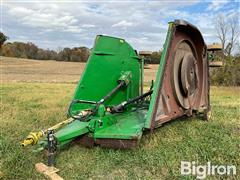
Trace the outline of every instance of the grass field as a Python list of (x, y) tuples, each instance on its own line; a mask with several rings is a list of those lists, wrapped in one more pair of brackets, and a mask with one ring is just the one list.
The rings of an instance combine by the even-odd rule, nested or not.
[[(155, 130), (153, 134), (146, 134), (142, 139), (139, 147), (134, 150), (120, 150), (104, 149), (97, 147), (90, 149), (73, 144), (72, 147), (60, 152), (57, 158), (57, 167), (61, 170), (59, 174), (66, 179), (175, 179), (194, 179), (194, 176), (190, 176), (184, 177), (180, 175), (180, 161), (194, 161), (198, 164), (204, 165), (210, 160), (212, 164), (219, 165), (237, 165), (237, 176), (227, 177), (230, 179), (240, 179), (240, 106), (240, 101), (239, 97), (240, 87), (211, 87), (212, 120), (209, 122), (203, 121), (197, 117), (188, 119), (177, 120), (166, 124), (160, 128)], [(18, 143), (31, 131), (42, 129), (61, 121), (66, 118), (66, 111), (73, 94), (76, 85), (71, 83), (33, 83), (15, 82), (4, 79), (1, 85), (1, 117), (0, 152), (1, 157), (0, 164), (0, 179), (43, 179), (43, 176), (37, 173), (34, 168), (34, 164), (38, 162), (46, 162), (46, 157), (41, 153), (34, 153), (32, 147), (22, 149)], [(219, 179), (219, 176), (211, 176), (210, 179)], [(13, 71), (8, 66), (5, 71)]]

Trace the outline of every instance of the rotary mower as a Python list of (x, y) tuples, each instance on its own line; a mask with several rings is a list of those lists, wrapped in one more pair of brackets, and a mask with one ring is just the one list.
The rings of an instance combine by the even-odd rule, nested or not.
[(48, 166), (54, 166), (54, 158), (57, 150), (71, 144), (72, 141), (77, 141), (83, 145), (90, 147), (97, 145), (110, 148), (131, 148), (136, 147), (144, 132), (151, 131), (159, 127), (164, 123), (183, 116), (188, 116), (199, 115), (206, 119), (210, 118), (209, 85), (209, 69), (207, 55), (207, 49), (203, 38), (199, 30), (191, 24), (183, 20), (176, 20), (169, 23), (167, 35), (162, 52), (158, 69), (155, 80), (147, 91), (143, 92), (144, 66), (144, 59), (140, 58), (137, 53), (124, 39), (100, 35), (97, 36), (92, 50), (84, 71), (76, 88), (74, 96), (68, 110), (68, 119), (59, 123), (54, 126), (38, 132), (31, 132), (21, 144), (24, 147), (31, 145), (37, 145), (42, 149), (47, 150), (48, 160)]

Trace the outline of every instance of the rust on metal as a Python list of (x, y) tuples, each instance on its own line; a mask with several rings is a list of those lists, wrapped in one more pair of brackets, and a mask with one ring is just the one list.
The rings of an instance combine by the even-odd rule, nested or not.
[(164, 75), (162, 83), (158, 91), (157, 100), (153, 113), (153, 118), (151, 128), (155, 128), (159, 126), (165, 122), (172, 120), (185, 115), (191, 115), (193, 111), (197, 111), (202, 108), (208, 110), (210, 109), (209, 102), (209, 97), (208, 66), (206, 50), (206, 46), (204, 42), (203, 38), (201, 34), (197, 28), (189, 23), (180, 20), (174, 22), (172, 40), (171, 38), (170, 46), (167, 51), (168, 52), (165, 66), (164, 71)]

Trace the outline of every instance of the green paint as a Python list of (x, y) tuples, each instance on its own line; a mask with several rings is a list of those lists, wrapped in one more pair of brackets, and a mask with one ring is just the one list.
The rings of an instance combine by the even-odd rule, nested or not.
[(103, 117), (105, 115), (106, 109), (104, 105), (102, 104), (101, 104), (98, 109), (98, 113), (96, 114), (100, 117)]
[[(139, 95), (140, 68), (139, 58), (134, 50), (125, 40), (117, 38), (99, 35), (95, 40), (95, 44), (87, 63), (78, 85), (75, 92), (74, 99), (88, 100), (93, 101), (98, 101), (111, 91), (115, 87), (117, 86), (118, 82), (117, 82), (121, 76), (123, 72), (129, 72), (131, 75), (131, 81), (129, 85), (129, 93), (124, 88), (118, 92), (111, 98), (104, 103), (104, 105), (112, 105), (121, 103), (123, 101), (127, 100), (127, 98), (131, 98), (135, 97)], [(87, 104), (75, 104), (72, 109), (73, 113), (80, 110), (90, 108), (93, 106), (91, 105)]]
[[(150, 104), (146, 101), (144, 106), (138, 107), (131, 105), (122, 113), (118, 113), (112, 114), (106, 111), (107, 107), (119, 104), (132, 98), (139, 96), (141, 92), (143, 76), (143, 62), (137, 55), (133, 49), (125, 40), (106, 36), (97, 36), (94, 47), (90, 56), (88, 62), (81, 78), (75, 92), (74, 99), (93, 101), (99, 101), (118, 85), (118, 83), (124, 81), (126, 85), (123, 87), (102, 104), (99, 106), (96, 114), (91, 116), (88, 122), (83, 122), (76, 120), (56, 133), (55, 135), (60, 145), (65, 144), (77, 137), (84, 134), (89, 133), (93, 136), (94, 140), (101, 138), (126, 139), (140, 139), (144, 128), (149, 129), (151, 126), (152, 113), (156, 100), (156, 95), (161, 83), (161, 78), (163, 74), (167, 53), (167, 49), (169, 45), (172, 33), (172, 23), (170, 23), (167, 37), (164, 46), (154, 86), (154, 91), (151, 98)], [(75, 104), (72, 109), (73, 113), (76, 113), (84, 109), (93, 108), (94, 105), (84, 104)]]
[(64, 143), (62, 142), (68, 141), (76, 137), (86, 133), (89, 132), (88, 125), (90, 123), (86, 122), (83, 122), (76, 120), (66, 126), (55, 133), (55, 136), (59, 142)]
[[(96, 114), (90, 118), (89, 122), (83, 122), (76, 120), (56, 133), (55, 135), (60, 145), (66, 142), (88, 132), (93, 133), (93, 138), (116, 138), (125, 139), (140, 138), (142, 134), (142, 130), (144, 123), (144, 115), (143, 113), (133, 109), (133, 107), (128, 109), (125, 113), (117, 114), (112, 114), (106, 111), (106, 107), (113, 105), (119, 104), (122, 102), (140, 95), (140, 89), (139, 87), (142, 74), (141, 65), (142, 61), (138, 56), (135, 51), (125, 40), (117, 38), (105, 36), (97, 36), (94, 47), (92, 51), (87, 64), (75, 92), (74, 99), (93, 101), (99, 101), (118, 85), (121, 80), (126, 84), (102, 104), (99, 106)], [(94, 105), (86, 104), (75, 104), (72, 109), (72, 113), (76, 113), (84, 109), (93, 108)]]
[(148, 109), (142, 110), (136, 109), (138, 110), (132, 111), (128, 111), (124, 113), (114, 114), (109, 114), (109, 115), (102, 118), (102, 126), (97, 126), (95, 130), (94, 137), (95, 139), (100, 138), (105, 138), (126, 139), (140, 139), (142, 135), (142, 130), (144, 125), (145, 119), (145, 115)]

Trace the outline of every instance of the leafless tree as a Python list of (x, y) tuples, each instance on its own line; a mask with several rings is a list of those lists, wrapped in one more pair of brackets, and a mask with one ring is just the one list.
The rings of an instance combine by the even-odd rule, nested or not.
[(221, 42), (222, 43), (222, 47), (226, 55), (231, 55), (238, 40), (239, 34), (239, 21), (237, 16), (230, 18), (232, 19), (227, 19), (227, 18), (223, 16), (219, 16), (219, 17), (216, 22), (216, 26), (217, 36)]
[(239, 23), (238, 18), (232, 18), (229, 23), (230, 23), (229, 28), (230, 26), (230, 34), (229, 32), (230, 37), (229, 42), (231, 45), (227, 53), (228, 53), (228, 55), (232, 54), (232, 52), (234, 48), (237, 43), (237, 42), (239, 35)]
[(228, 29), (226, 19), (222, 16), (221, 16), (217, 19), (216, 23), (216, 27), (215, 27), (217, 31), (217, 36), (220, 40), (222, 45), (223, 50), (225, 49), (227, 38), (227, 31)]

